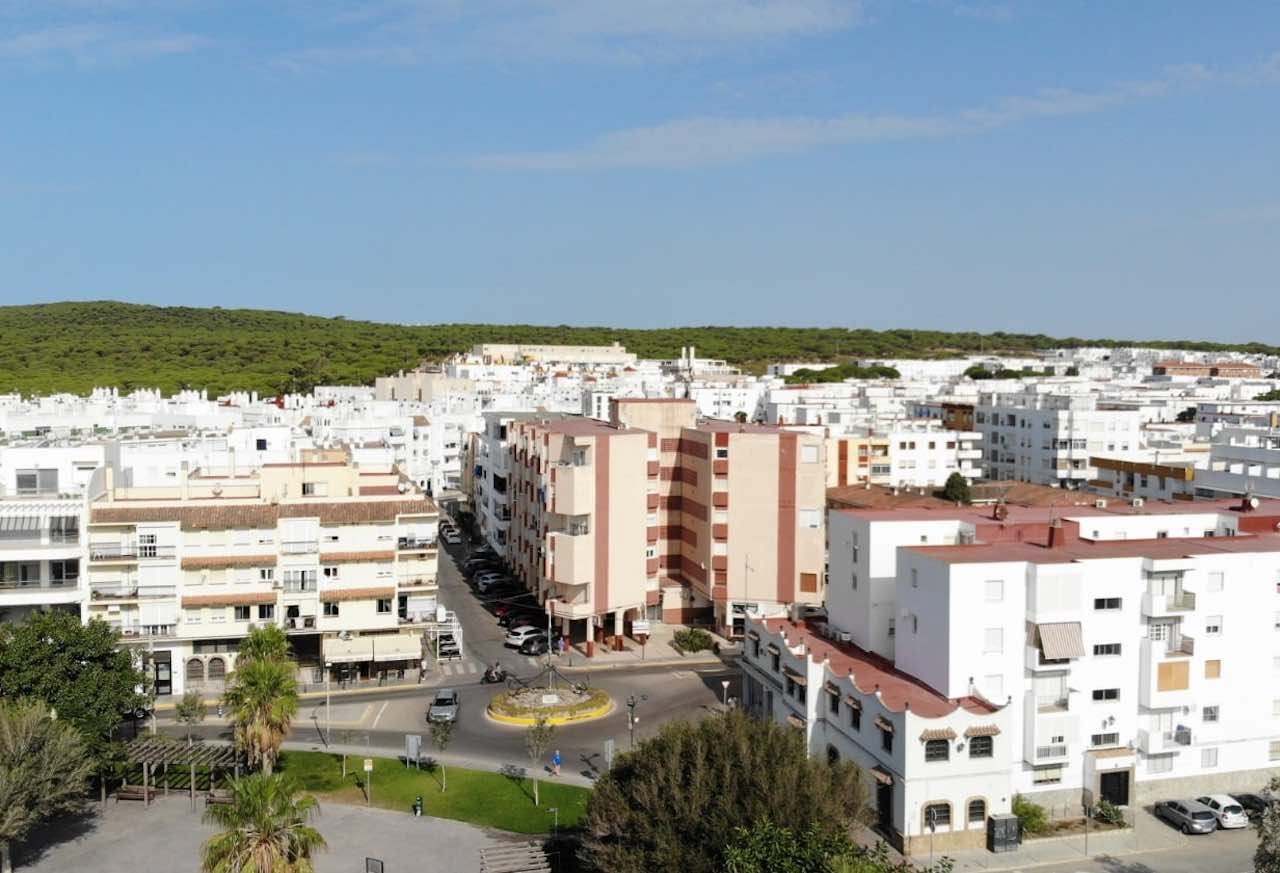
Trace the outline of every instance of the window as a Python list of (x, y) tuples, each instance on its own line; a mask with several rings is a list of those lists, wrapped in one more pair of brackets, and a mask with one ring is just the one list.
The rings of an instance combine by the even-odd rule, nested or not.
[(761, 646), (758, 637), (752, 640), (753, 657), (758, 660), (760, 657)]
[(251, 612), (250, 607), (246, 605), (247, 606), (234, 606), (234, 621), (249, 621), (251, 618)]
[(890, 638), (894, 637), (896, 633), (896, 621), (893, 617), (888, 620), (888, 625), (887, 634)]
[(1114, 701), (1119, 699), (1120, 693), (1118, 688), (1105, 688), (1103, 689), (1094, 689), (1092, 693), (1092, 697), (1094, 701)]
[(1106, 610), (1119, 610), (1121, 607), (1121, 598), (1117, 597), (1094, 598), (1094, 609), (1099, 611)]
[(715, 448), (715, 459), (722, 460), (727, 460), (729, 456), (729, 451), (727, 447)]
[(1091, 735), (1090, 745), (1093, 747), (1112, 746), (1118, 745), (1119, 741), (1119, 735), (1116, 731)]
[(269, 620), (274, 618), (274, 604), (263, 604), (258, 606), (258, 618), (262, 620)]
[(951, 822), (951, 809), (950, 804), (944, 803), (934, 803), (926, 806), (924, 810), (926, 826), (935, 827), (949, 827)]
[(893, 752), (893, 733), (882, 728), (880, 732), (881, 734), (881, 740), (882, 750), (889, 752)]
[(817, 529), (821, 527), (822, 515), (821, 510), (817, 509), (801, 509), (798, 514), (801, 527), (811, 529)]
[(268, 447), (268, 443), (266, 439), (262, 438), (258, 438), (255, 443), (257, 451), (266, 451)]
[(988, 602), (999, 602), (1003, 600), (1003, 580), (987, 580), (984, 586), (985, 600)]
[(326, 566), (322, 568), (322, 576), (327, 579), (337, 580), (339, 577), (339, 566)]
[(987, 628), (984, 632), (984, 645), (983, 652), (987, 654), (997, 654), (1003, 652), (1003, 628)]
[(851, 577), (851, 586), (853, 590), (857, 590), (858, 586), (858, 577), (857, 573), (853, 573)]
[(1060, 783), (1063, 777), (1064, 767), (1060, 765), (1038, 767), (1033, 769), (1033, 784), (1053, 784)]
[(1206, 617), (1205, 624), (1205, 632), (1207, 636), (1212, 636), (1221, 635), (1222, 631), (1222, 615), (1214, 615)]
[(976, 736), (969, 739), (968, 751), (970, 758), (988, 758), (993, 757), (993, 748), (994, 744), (993, 737), (987, 736)]
[(1204, 671), (1204, 677), (1207, 679), (1218, 679), (1221, 675), (1221, 660), (1205, 660)]
[(804, 463), (817, 463), (819, 459), (818, 445), (807, 444), (801, 446), (801, 461)]
[(828, 745), (826, 751), (827, 761), (829, 765), (834, 765), (841, 759), (838, 751), (833, 745)]
[(653, 559), (658, 557), (658, 551), (656, 545), (647, 545), (646, 550), (646, 559)]
[(1276, 761), (1280, 760), (1280, 741), (1273, 740), (1269, 742), (1269, 761)]
[(379, 614), (388, 614), (392, 612), (392, 600), (389, 598), (379, 598), (376, 602), (376, 612)]
[(1216, 768), (1218, 764), (1218, 749), (1214, 747), (1202, 749), (1201, 762), (1202, 768)]
[(1146, 769), (1148, 773), (1160, 773), (1171, 772), (1173, 768), (1173, 755), (1155, 755), (1147, 758), (1147, 764)]
[(302, 485), (302, 496), (306, 497), (317, 496), (327, 496), (327, 483), (323, 482), (304, 482)]
[(274, 568), (259, 568), (259, 580), (265, 582), (272, 582), (274, 579)]
[(340, 606), (338, 602), (334, 601), (326, 601), (323, 605), (323, 615), (326, 617), (340, 617)]
[(916, 568), (912, 568), (910, 572), (911, 572), (911, 585), (914, 589), (919, 587), (918, 571)]
[(1276, 612), (1273, 617), (1273, 623), (1274, 629), (1280, 631), (1280, 612)]
[(1220, 719), (1220, 710), (1219, 705), (1207, 705), (1202, 708), (1202, 721), (1206, 723), (1217, 723)]
[(949, 760), (950, 742), (945, 739), (932, 739), (925, 742), (925, 760), (928, 762), (941, 762)]
[(861, 727), (861, 710), (860, 706), (850, 706), (850, 725), (852, 729), (860, 731)]
[(1107, 644), (1097, 644), (1093, 646), (1093, 656), (1117, 656), (1121, 654), (1121, 643), (1109, 643)]
[(828, 709), (831, 714), (838, 714), (840, 706), (839, 695), (837, 694), (828, 693)]
[(39, 469), (37, 470), (20, 470), (16, 472), (16, 488), (19, 495), (54, 494), (58, 493), (58, 469)]
[(967, 819), (970, 824), (981, 823), (985, 821), (986, 815), (986, 802), (981, 799), (970, 800), (967, 806)]
[(1208, 576), (1207, 592), (1222, 592), (1224, 585), (1224, 574), (1221, 572), (1211, 572)]

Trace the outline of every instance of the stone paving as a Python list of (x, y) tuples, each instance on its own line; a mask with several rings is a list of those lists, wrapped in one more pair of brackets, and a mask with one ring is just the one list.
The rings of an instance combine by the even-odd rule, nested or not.
[[(160, 798), (147, 809), (139, 802), (109, 802), (105, 808), (96, 803), (84, 816), (48, 825), (16, 851), (14, 859), (16, 873), (66, 873), (70, 871), (93, 871), (97, 873), (169, 873), (199, 870), (200, 845), (213, 831), (201, 823), (201, 815), (192, 811), (188, 797)], [(488, 844), (527, 839), (450, 820), (427, 817), (417, 818), (398, 812), (324, 803), (314, 823), (330, 847), (315, 857), (316, 873), (363, 873), (367, 856), (383, 860), (386, 873), (460, 873), (479, 869), (479, 849)]]

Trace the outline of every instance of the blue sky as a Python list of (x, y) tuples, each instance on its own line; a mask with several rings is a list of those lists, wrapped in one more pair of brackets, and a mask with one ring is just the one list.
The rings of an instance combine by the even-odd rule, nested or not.
[(0, 0), (0, 302), (84, 299), (275, 308), (387, 321), (484, 321), (622, 325), (761, 324), (1041, 331), (1061, 335), (1280, 340), (1280, 7), (1275, 2), (920, 0)]

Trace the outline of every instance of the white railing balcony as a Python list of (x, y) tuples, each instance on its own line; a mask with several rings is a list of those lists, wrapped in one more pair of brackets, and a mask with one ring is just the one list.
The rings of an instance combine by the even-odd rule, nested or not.
[(1035, 749), (1035, 757), (1037, 761), (1041, 761), (1049, 759), (1065, 758), (1068, 754), (1068, 746), (1065, 744), (1053, 744), (1055, 745), (1037, 746)]
[(1157, 594), (1149, 592), (1144, 593), (1142, 600), (1142, 610), (1144, 615), (1151, 616), (1159, 616), (1190, 611), (1194, 611), (1196, 607), (1196, 594), (1189, 591), (1181, 590), (1171, 594)]
[(91, 542), (88, 547), (89, 553), (89, 560), (94, 561), (121, 560), (132, 560), (138, 558), (138, 548), (136, 543), (130, 542)]
[(170, 638), (177, 636), (177, 628), (176, 624), (153, 625), (131, 624), (112, 624), (111, 627), (119, 632), (124, 639)]
[(316, 616), (297, 616), (283, 618), (283, 626), (286, 631), (299, 631), (314, 630), (316, 627)]
[(318, 552), (318, 542), (314, 540), (307, 541), (283, 541), (280, 545), (281, 552), (284, 554), (308, 554)]

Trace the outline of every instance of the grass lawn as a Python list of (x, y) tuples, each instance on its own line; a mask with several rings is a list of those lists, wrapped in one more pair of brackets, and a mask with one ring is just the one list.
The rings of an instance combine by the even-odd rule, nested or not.
[[(405, 767), (400, 760), (375, 758), (372, 780), (373, 805), (410, 813), (417, 794), (424, 800), (424, 814), (458, 820), (517, 833), (538, 834), (550, 832), (554, 818), (549, 809), (558, 807), (560, 827), (576, 825), (584, 814), (590, 789), (556, 783), (550, 778), (541, 779), (539, 790), (541, 806), (534, 806), (532, 779), (453, 767), (447, 767), (447, 791), (442, 792), (440, 768), (418, 770)], [(320, 797), (353, 804), (365, 803), (364, 780), (361, 756), (347, 756), (347, 779), (342, 779), (341, 756), (327, 753), (291, 751), (283, 753), (279, 769), (297, 776), (306, 789)]]

